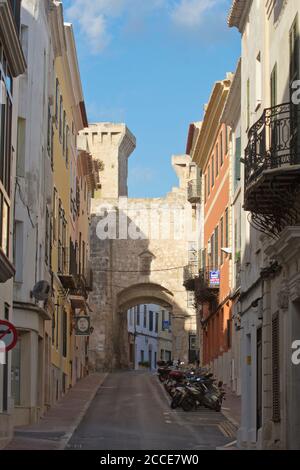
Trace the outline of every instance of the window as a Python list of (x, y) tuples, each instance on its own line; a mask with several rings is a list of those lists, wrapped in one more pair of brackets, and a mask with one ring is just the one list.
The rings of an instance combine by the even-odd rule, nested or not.
[(155, 315), (155, 330), (156, 334), (158, 331), (158, 327), (159, 315), (157, 312)]
[(66, 154), (66, 113), (67, 112), (63, 111), (63, 127), (62, 131), (63, 133), (62, 138), (63, 152), (63, 156), (67, 155)]
[(234, 190), (236, 190), (241, 177), (241, 137), (237, 137), (239, 138), (236, 138), (235, 149), (235, 160), (234, 179)]
[(60, 328), (59, 321), (59, 314), (61, 311), (61, 307), (58, 305), (56, 308), (56, 312), (55, 329), (56, 337), (55, 342), (56, 346), (56, 350), (58, 350), (59, 342), (59, 332)]
[(280, 410), (280, 348), (280, 331), (279, 314), (274, 314), (272, 321), (272, 384), (273, 406), (273, 422), (280, 422), (281, 417)]
[(138, 305), (137, 308), (137, 312), (136, 323), (138, 327), (140, 324), (140, 305)]
[(215, 180), (215, 167), (214, 154), (212, 157), (212, 164), (211, 162), (212, 166), (212, 187), (214, 186)]
[(225, 243), (227, 249), (229, 246), (229, 214), (228, 207), (225, 212)]
[(147, 307), (148, 306), (144, 305), (144, 328), (147, 328)]
[(68, 318), (67, 313), (64, 309), (63, 311), (63, 338), (62, 351), (63, 357), (67, 357), (67, 342), (68, 324)]
[(223, 132), (221, 132), (220, 137), (220, 150), (221, 166), (222, 166), (224, 162), (224, 156), (223, 141)]
[(14, 231), (13, 262), (16, 270), (14, 278), (15, 282), (23, 282), (23, 245), (24, 225), (22, 221), (20, 221), (16, 220), (14, 224)]
[(214, 268), (217, 269), (218, 269), (219, 265), (219, 239), (218, 232), (219, 234), (219, 229), (217, 226), (214, 233), (215, 247), (214, 253), (215, 251)]
[(298, 15), (297, 15), (294, 21), (289, 34), (290, 50), (290, 84), (292, 85), (293, 82), (299, 78), (299, 34), (298, 19)]
[(161, 310), (162, 318), (162, 330), (164, 330), (164, 326), (165, 316), (165, 310)]
[(10, 209), (5, 197), (3, 193), (2, 194), (0, 190), (0, 247), (4, 253), (8, 258), (9, 255), (9, 217)]
[(46, 265), (48, 265), (50, 260), (50, 216), (48, 207), (46, 207), (46, 211), (45, 230), (45, 261)]
[(9, 1), (13, 14), (17, 31), (17, 32), (19, 36), (20, 28), (21, 8), (21, 0), (11, 0)]
[(52, 122), (51, 107), (49, 103), (48, 105), (48, 113), (47, 132), (47, 145), (48, 155), (51, 156), (52, 138)]
[(210, 266), (208, 267), (213, 268), (213, 266), (215, 258), (215, 249), (214, 234), (213, 234), (210, 240), (210, 251), (211, 249), (210, 258)]
[(207, 196), (207, 176), (205, 173), (205, 183), (204, 194), (205, 192), (204, 196), (205, 198), (205, 202), (206, 204)]
[(149, 331), (153, 331), (153, 311), (149, 311)]
[(55, 312), (53, 312), (52, 319), (52, 346), (54, 346), (55, 340), (55, 329), (56, 327), (55, 314), (56, 316)]
[(26, 140), (25, 142), (26, 134), (26, 120), (22, 118), (19, 117), (18, 120), (17, 142), (17, 166), (16, 168), (17, 172), (17, 176), (24, 177), (25, 175), (25, 152)]
[(250, 125), (250, 79), (247, 80), (246, 90), (247, 96), (246, 94), (247, 100), (247, 129), (249, 129)]
[(69, 127), (67, 124), (66, 129), (66, 142), (65, 146), (66, 146), (65, 150), (66, 162), (67, 167), (69, 163), (69, 145), (70, 141), (69, 136), (70, 134)]
[(225, 153), (227, 156), (228, 152), (228, 129), (226, 125), (225, 127)]
[(144, 361), (144, 350), (141, 350), (140, 353), (140, 362), (143, 363)]
[(9, 230), (10, 208), (10, 198), (11, 166), (12, 155), (11, 140), (12, 112), (12, 105), (13, 83), (7, 59), (3, 47), (0, 41), (0, 157), (0, 247), (6, 256), (8, 257), (9, 253)]
[[(221, 249), (224, 247), (224, 220), (222, 216), (220, 223), (220, 227), (221, 243)], [(221, 250), (221, 263), (222, 265), (224, 261), (224, 252)]]
[(62, 142), (63, 126), (63, 99), (61, 95), (60, 97), (59, 115), (59, 136), (60, 142)]
[(210, 195), (210, 173), (211, 175), (210, 170), (210, 164), (208, 167), (208, 195)]
[(231, 337), (232, 333), (231, 329), (232, 323), (231, 319), (228, 319), (227, 322), (227, 348), (230, 349), (231, 347), (231, 342), (232, 344)]
[(55, 107), (55, 117), (56, 127), (58, 124), (59, 109), (60, 99), (60, 95), (59, 82), (57, 78), (56, 81), (56, 90)]
[(262, 70), (261, 57), (261, 53), (259, 52), (256, 59), (256, 110), (258, 109), (261, 104), (262, 100)]
[(218, 176), (219, 172), (219, 146), (217, 142), (216, 147), (216, 173)]
[(271, 93), (271, 107), (273, 107), (277, 105), (277, 64), (275, 64), (271, 74), (271, 81), (270, 85)]
[(58, 209), (57, 204), (57, 192), (56, 188), (54, 188), (53, 193), (53, 210), (52, 214), (53, 218), (53, 241), (57, 240), (57, 218), (58, 214), (57, 213)]

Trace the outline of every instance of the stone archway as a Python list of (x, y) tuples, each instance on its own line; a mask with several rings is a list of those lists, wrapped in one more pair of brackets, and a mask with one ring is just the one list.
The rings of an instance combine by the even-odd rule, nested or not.
[(117, 323), (116, 332), (117, 330), (115, 349), (116, 353), (117, 363), (120, 368), (127, 368), (130, 362), (129, 355), (129, 349), (127, 329), (127, 311), (131, 308), (137, 305), (154, 304), (158, 305), (164, 308), (172, 314), (173, 314), (173, 309), (177, 307), (174, 304), (174, 294), (164, 287), (160, 285), (149, 282), (150, 283), (142, 283), (130, 286), (117, 294), (117, 310), (119, 314), (116, 319)]

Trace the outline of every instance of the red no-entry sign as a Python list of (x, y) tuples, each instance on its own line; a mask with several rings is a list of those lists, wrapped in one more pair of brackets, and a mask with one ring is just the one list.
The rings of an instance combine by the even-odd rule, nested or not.
[(14, 348), (17, 342), (18, 336), (17, 331), (14, 325), (9, 322), (4, 320), (0, 320), (0, 342), (5, 345), (5, 351), (9, 351)]

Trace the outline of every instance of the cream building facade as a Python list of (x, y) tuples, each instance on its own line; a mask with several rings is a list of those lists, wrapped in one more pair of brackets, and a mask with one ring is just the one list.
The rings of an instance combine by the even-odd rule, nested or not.
[(239, 446), (262, 449), (273, 448), (300, 449), (300, 422), (299, 401), (300, 367), (292, 362), (293, 344), (300, 336), (299, 295), (299, 178), (299, 104), (293, 95), (299, 79), (300, 50), (299, 45), (299, 1), (250, 1), (234, 0), (229, 16), (229, 26), (238, 28), (242, 36), (241, 93), (241, 147), (246, 149), (241, 170), (241, 181), (245, 211), (242, 215), (241, 288), (239, 311), (241, 318), (242, 404), (242, 421), (239, 433)]

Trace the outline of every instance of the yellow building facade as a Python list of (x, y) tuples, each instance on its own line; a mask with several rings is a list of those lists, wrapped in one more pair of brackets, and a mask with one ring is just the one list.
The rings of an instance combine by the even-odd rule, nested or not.
[(54, 68), (55, 72), (55, 90), (53, 102), (52, 130), (51, 135), (53, 151), (53, 196), (50, 220), (52, 283), (52, 315), (51, 336), (52, 340), (51, 355), (51, 403), (55, 402), (63, 395), (81, 378), (87, 374), (88, 336), (76, 336), (76, 316), (89, 316), (88, 295), (91, 285), (91, 276), (88, 270), (89, 248), (89, 221), (90, 199), (96, 186), (93, 161), (87, 152), (83, 153), (77, 151), (77, 133), (88, 125), (85, 109), (72, 25), (64, 23), (62, 5), (57, 2), (52, 18), (53, 41), (55, 52)]

